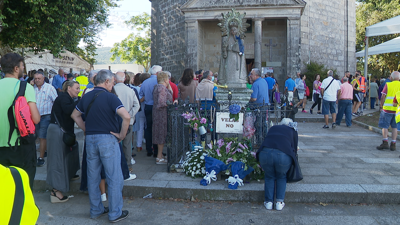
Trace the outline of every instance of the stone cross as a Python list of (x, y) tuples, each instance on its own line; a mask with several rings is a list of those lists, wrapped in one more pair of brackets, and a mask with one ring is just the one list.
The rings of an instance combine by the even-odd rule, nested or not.
[(269, 62), (273, 61), (271, 59), (272, 54), (271, 53), (271, 51), (272, 47), (276, 47), (278, 45), (276, 44), (272, 44), (272, 39), (269, 39), (269, 44), (265, 44), (266, 47), (269, 47)]

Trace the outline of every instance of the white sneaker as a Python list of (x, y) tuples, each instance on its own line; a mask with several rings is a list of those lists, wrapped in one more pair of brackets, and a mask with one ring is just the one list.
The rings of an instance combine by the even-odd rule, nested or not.
[(101, 201), (105, 202), (106, 201), (107, 201), (106, 193), (105, 193), (101, 195)]
[(137, 176), (134, 174), (130, 174), (130, 177), (124, 180), (127, 181), (136, 179)]
[(145, 144), (146, 142), (147, 141), (143, 138), (142, 142)]
[(285, 205), (285, 203), (283, 202), (276, 202), (275, 207), (275, 209), (279, 211), (283, 209)]
[(136, 163), (134, 159), (135, 158), (131, 158), (131, 165), (134, 165)]
[(265, 206), (267, 210), (272, 210), (273, 206), (273, 203), (271, 202), (264, 202), (264, 206)]

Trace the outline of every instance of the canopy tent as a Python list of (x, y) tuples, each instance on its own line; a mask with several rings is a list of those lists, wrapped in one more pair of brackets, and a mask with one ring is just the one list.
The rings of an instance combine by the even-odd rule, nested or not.
[[(364, 74), (367, 79), (368, 67), (368, 55), (373, 55), (369, 53), (368, 45), (369, 37), (392, 34), (400, 33), (400, 16), (398, 16), (381, 22), (370, 26), (366, 28), (366, 38), (365, 42), (366, 42), (365, 50), (363, 50), (364, 56)], [(380, 46), (386, 43), (391, 42), (396, 40), (397, 38), (390, 41), (381, 44), (373, 47), (378, 47), (373, 50), (377, 52), (379, 52), (375, 54), (379, 54), (400, 51), (398, 47), (392, 49), (391, 51), (387, 52), (388, 51), (379, 53), (380, 52), (378, 51), (383, 51), (383, 47), (379, 48), (378, 46)], [(357, 52), (356, 55), (357, 57), (361, 57), (359, 53), (361, 52)], [(388, 50), (387, 47), (386, 50)]]
[[(400, 37), (398, 37), (391, 40), (372, 47), (368, 49), (368, 55), (374, 55), (386, 53), (396, 52), (400, 52)], [(363, 50), (361, 51), (356, 53), (356, 57), (364, 57), (365, 55), (365, 51)]]
[(88, 72), (91, 68), (90, 64), (84, 60), (74, 53), (65, 50), (64, 53), (60, 53), (60, 58), (55, 57), (48, 51), (35, 54), (36, 53), (29, 53), (25, 54), (25, 58), (26, 70), (28, 71), (32, 70), (45, 69), (49, 70), (54, 68), (57, 72), (60, 68), (69, 73), (71, 68), (74, 71), (80, 71), (80, 69), (84, 69)]
[(399, 16), (392, 18), (376, 24), (370, 26), (366, 28), (366, 37), (370, 37), (374, 36), (385, 35), (391, 34), (400, 33), (400, 16)]

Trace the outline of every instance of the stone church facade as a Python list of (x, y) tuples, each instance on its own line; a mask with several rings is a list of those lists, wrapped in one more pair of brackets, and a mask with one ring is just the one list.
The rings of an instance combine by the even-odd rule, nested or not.
[(152, 52), (151, 63), (161, 65), (163, 69), (171, 72), (178, 79), (186, 68), (211, 70), (218, 73), (221, 54), (221, 31), (217, 25), (222, 17), (220, 13), (226, 13), (234, 8), (241, 13), (246, 13), (247, 23), (251, 24), (246, 33), (246, 37), (244, 40), (246, 61), (249, 69), (253, 67), (272, 67), (279, 84), (283, 82), (288, 75), (294, 77), (297, 71), (304, 71), (307, 63), (311, 61), (320, 63), (331, 69), (335, 69), (340, 77), (347, 69), (353, 73), (356, 67), (355, 46), (355, 0), (340, 0), (336, 1), (316, 0), (181, 0), (151, 0), (152, 4), (151, 26)]

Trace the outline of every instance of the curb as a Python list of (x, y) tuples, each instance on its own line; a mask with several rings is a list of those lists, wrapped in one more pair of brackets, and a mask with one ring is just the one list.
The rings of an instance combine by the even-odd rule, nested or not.
[[(171, 198), (182, 199), (192, 199), (222, 201), (257, 202), (264, 202), (264, 186), (263, 182), (257, 182), (247, 183), (243, 186), (235, 190), (228, 189), (228, 184), (222, 180), (214, 182), (208, 186), (203, 186), (199, 184), (200, 178), (192, 181), (173, 181), (151, 180), (136, 180), (125, 182), (123, 192), (123, 196), (141, 198), (151, 193), (153, 199), (167, 199)], [(400, 185), (385, 185), (363, 184), (305, 184), (297, 183), (295, 184), (287, 184), (285, 202), (296, 203), (330, 203), (355, 204), (359, 203), (376, 204), (400, 204)], [(52, 189), (46, 183), (43, 179), (34, 181), (34, 191), (42, 191)], [(79, 181), (73, 181), (70, 185), (70, 193), (83, 193), (79, 191), (80, 184)]]
[[(382, 130), (379, 128), (372, 126), (369, 125), (355, 120), (352, 120), (352, 123), (358, 124), (357, 125), (374, 132), (380, 134), (382, 134)], [(390, 132), (388, 132), (388, 137), (391, 137), (392, 133)], [(398, 135), (396, 139), (399, 140), (400, 140), (400, 136)]]

